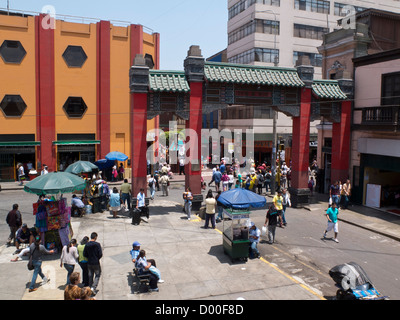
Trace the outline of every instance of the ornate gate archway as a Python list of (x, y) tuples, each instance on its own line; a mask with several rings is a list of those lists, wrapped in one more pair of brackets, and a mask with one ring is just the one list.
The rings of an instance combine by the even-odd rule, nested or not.
[[(132, 169), (132, 188), (134, 197), (142, 187), (147, 191), (147, 146), (146, 142), (147, 126), (146, 120), (151, 119), (163, 112), (173, 112), (186, 121), (186, 129), (194, 130), (201, 137), (202, 115), (232, 105), (252, 105), (270, 107), (293, 118), (292, 161), (292, 185), (290, 190), (293, 207), (308, 203), (309, 194), (308, 181), (310, 122), (323, 116), (333, 121), (332, 180), (348, 178), (351, 106), (352, 81), (341, 82), (332, 80), (313, 80), (314, 68), (305, 62), (299, 64), (296, 68), (266, 67), (209, 62), (205, 61), (198, 46), (191, 46), (184, 62), (184, 71), (163, 71), (149, 70), (142, 55), (137, 55), (130, 71), (131, 108), (133, 144), (131, 149)], [(189, 163), (185, 168), (186, 187), (190, 187), (194, 196), (193, 209), (199, 208), (203, 199), (201, 192), (201, 166)], [(201, 139), (197, 139), (197, 150), (201, 150)], [(198, 163), (201, 163), (201, 152), (197, 152)]]

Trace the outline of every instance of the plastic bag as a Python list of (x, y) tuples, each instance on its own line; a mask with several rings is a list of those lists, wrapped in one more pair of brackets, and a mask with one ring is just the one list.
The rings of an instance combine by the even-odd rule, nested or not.
[(267, 233), (267, 229), (264, 225), (262, 228), (262, 235), (264, 235), (264, 237)]

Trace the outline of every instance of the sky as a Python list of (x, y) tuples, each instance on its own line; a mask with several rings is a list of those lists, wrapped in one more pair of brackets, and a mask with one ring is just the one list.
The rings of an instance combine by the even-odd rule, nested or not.
[[(41, 12), (43, 7), (47, 5), (53, 6), (57, 15), (67, 15), (100, 19), (105, 20), (114, 20), (127, 21), (134, 24), (140, 24), (151, 30), (160, 34), (161, 47), (160, 52), (160, 70), (183, 70), (183, 62), (191, 45), (199, 45), (202, 51), (203, 58), (207, 58), (227, 47), (227, 23), (228, 19), (227, 0), (116, 0), (112, 1), (98, 0), (9, 0), (11, 12), (12, 9), (37, 12)], [(0, 0), (0, 8), (7, 8), (7, 0)]]

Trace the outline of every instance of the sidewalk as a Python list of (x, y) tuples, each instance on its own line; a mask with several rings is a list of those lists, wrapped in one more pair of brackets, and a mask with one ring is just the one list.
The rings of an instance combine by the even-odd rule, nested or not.
[[(221, 231), (201, 228), (205, 222), (193, 215), (189, 222), (179, 203), (161, 198), (151, 204), (149, 221), (144, 221), (138, 226), (133, 226), (127, 212), (120, 215), (118, 219), (112, 219), (108, 212), (87, 215), (82, 218), (73, 218), (72, 223), (74, 238), (78, 240), (94, 231), (98, 233), (104, 256), (101, 261), (102, 273), (97, 300), (233, 300), (239, 299), (252, 300), (286, 300), (290, 299), (303, 300), (319, 300), (324, 298), (310, 288), (294, 279), (264, 259), (249, 259), (246, 263), (232, 262), (223, 250)], [(17, 300), (62, 300), (66, 279), (66, 269), (60, 268), (58, 256), (49, 256), (43, 263), (44, 273), (50, 277), (51, 281), (30, 294), (23, 286), (30, 281), (31, 273), (26, 270), (26, 259), (13, 263), (9, 262), (9, 267), (21, 268), (21, 278), (26, 277), (17, 283), (12, 279), (3, 281), (3, 289), (10, 292), (21, 291), (21, 297), (13, 297)], [(159, 285), (159, 293), (139, 293), (139, 288), (132, 272), (133, 267), (129, 253), (134, 241), (140, 241), (142, 249), (146, 250), (147, 257), (155, 260), (165, 282)], [(9, 258), (15, 247), (1, 249), (1, 260)], [(222, 229), (220, 222), (216, 227)], [(80, 272), (80, 266), (75, 269)], [(37, 284), (41, 281), (39, 276)]]

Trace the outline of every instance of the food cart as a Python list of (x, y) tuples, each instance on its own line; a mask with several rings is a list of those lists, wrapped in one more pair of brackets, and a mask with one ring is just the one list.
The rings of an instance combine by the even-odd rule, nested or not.
[(250, 240), (249, 241), (250, 208), (260, 208), (266, 205), (266, 198), (261, 196), (253, 192), (242, 188), (236, 188), (222, 193), (218, 200), (218, 202), (224, 206), (223, 215), (224, 213), (223, 232), (223, 245), (224, 253), (228, 254), (233, 261), (236, 260), (247, 261), (249, 256)]
[(223, 235), (223, 244), (224, 252), (230, 256), (232, 260), (237, 259), (247, 261), (249, 254), (249, 248), (250, 244), (249, 235), (249, 228), (248, 228), (250, 217), (250, 211), (241, 211), (228, 209), (224, 209)]

